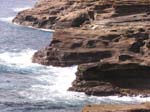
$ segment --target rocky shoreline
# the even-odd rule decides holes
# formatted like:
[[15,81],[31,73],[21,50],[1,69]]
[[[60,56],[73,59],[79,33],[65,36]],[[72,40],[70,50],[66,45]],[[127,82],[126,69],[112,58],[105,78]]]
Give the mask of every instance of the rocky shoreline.
[[45,65],[61,66],[65,67],[66,66],[79,65],[78,70],[76,74],[76,80],[72,83],[72,87],[69,90],[81,92],[84,92],[89,95],[103,96],[114,95],[137,95],[142,94],[147,96],[150,95],[150,56],[149,58],[150,50],[150,1],[148,0],[140,1],[142,0],[132,0],[134,1],[126,0],[60,0],[56,0],[54,5],[54,1],[50,0],[39,0],[36,4],[34,8],[23,11],[18,13],[18,15],[14,18],[13,22],[19,24],[39,28],[54,29],[55,31],[52,42],[49,45],[35,53],[33,57],[33,62]]
[[126,105],[125,104],[123,105],[89,105],[85,106],[82,110],[82,112],[149,112],[150,110],[150,104],[148,103],[142,103],[144,104],[128,105],[130,104]]

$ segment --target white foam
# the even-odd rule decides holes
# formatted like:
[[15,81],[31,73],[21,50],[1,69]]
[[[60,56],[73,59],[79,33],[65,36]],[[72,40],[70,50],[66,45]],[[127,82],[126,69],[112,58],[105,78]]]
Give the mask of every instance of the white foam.
[[7,63],[8,64],[23,65],[30,65],[32,63],[31,59],[35,51],[36,50],[27,49],[25,50],[20,51],[22,52],[5,52],[0,54],[0,62]]
[[[150,102],[150,97],[144,98],[143,98],[139,96],[134,97],[126,96],[122,97],[116,96],[100,97],[92,96],[91,97],[84,94],[85,93],[69,92],[66,90],[69,86],[66,86],[60,85],[59,86],[54,84],[53,86],[47,85],[34,85],[30,88],[27,90],[19,92],[20,95],[30,99],[33,101],[42,101],[47,100],[53,103],[55,102],[59,103],[64,102],[64,104],[80,105],[81,104],[91,104],[89,103],[95,104],[106,103],[121,104],[119,103],[126,104],[130,104],[146,102]],[[63,76],[62,78],[60,73],[60,77],[65,81],[63,82],[67,84],[69,83],[66,83],[74,80],[70,79],[69,78],[64,80]],[[59,84],[60,84],[59,81],[56,81]],[[55,81],[56,80],[50,80],[55,82]],[[72,83],[68,84],[70,85]],[[71,73],[70,75],[72,75]]]
[[29,28],[30,28],[42,31],[51,32],[55,32],[55,30],[49,29],[40,28],[36,28],[31,26],[26,26]]
[[44,82],[47,84],[40,84],[32,85],[32,87],[25,90],[19,92],[20,95],[29,99],[32,101],[42,101],[47,100],[53,103],[58,103],[58,104],[63,102],[63,104],[76,105],[81,105],[93,103],[97,104],[104,103],[131,103],[138,103],[150,101],[150,97],[146,98],[142,98],[141,96],[132,97],[128,96],[121,97],[117,96],[99,97],[93,96],[88,96],[83,93],[71,92],[67,91],[68,88],[72,86],[71,85],[72,82],[75,78],[75,73],[77,70],[77,66],[73,66],[75,67],[68,67],[64,68],[58,67],[50,67],[47,69],[49,74],[45,75],[38,76],[34,77],[36,79],[42,82]]
[[39,65],[41,64],[32,63],[32,58],[33,54],[37,51],[36,50],[30,49],[27,49],[23,50],[19,52],[8,52],[0,53],[0,65],[6,68],[6,72],[20,73],[27,74],[48,74],[50,72],[48,67],[47,66]]
[[28,6],[27,6],[26,7],[14,8],[13,9],[14,12],[18,12],[28,9],[32,8]]
[[67,89],[71,86],[71,82],[75,79],[75,73],[77,70],[77,66],[71,67],[64,67],[66,68],[59,67],[55,67],[49,66],[51,67],[47,67],[47,72],[49,72],[50,73],[45,75],[35,76],[34,78],[42,82],[43,82],[47,83],[43,85],[36,84],[38,85],[32,85],[32,87],[24,91],[18,92],[23,96],[25,96],[29,98],[29,99],[36,100],[56,100],[60,98],[60,100],[66,99],[70,99],[71,96],[71,99],[73,94],[69,94],[73,92],[68,92]]
[[2,17],[1,19],[0,17],[0,21],[11,23],[14,17]]
[[17,23],[14,22],[12,23],[18,26],[22,26],[34,29],[47,32],[55,32],[55,30],[49,29],[40,28],[36,28],[32,26],[27,26],[21,25]]

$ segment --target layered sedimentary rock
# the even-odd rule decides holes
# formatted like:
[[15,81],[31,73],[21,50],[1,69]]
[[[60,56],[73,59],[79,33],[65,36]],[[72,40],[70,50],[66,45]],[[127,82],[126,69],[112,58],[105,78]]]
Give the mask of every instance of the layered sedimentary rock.
[[69,89],[75,91],[84,92],[88,95],[104,96],[113,95],[140,95],[138,94],[148,95],[150,92],[150,70],[150,66],[140,64],[137,62],[125,61],[127,62],[119,62],[114,60],[108,61],[109,60],[101,62],[85,64],[81,65],[78,67],[78,71],[76,74],[76,80],[72,83],[73,85],[74,86]]
[[129,105],[89,105],[85,106],[82,110],[82,112],[149,112],[150,110],[150,104],[148,103],[142,103],[144,104]]
[[116,57],[120,56],[121,54],[126,55],[130,55],[127,57],[132,57],[139,54],[139,57],[148,55],[149,43],[149,32],[150,8],[150,4],[148,0],[144,1],[136,0],[132,1],[125,0],[121,1],[117,0],[115,1],[111,0],[107,1],[103,0],[57,0],[55,2],[51,0],[41,0],[36,4],[34,8],[20,12],[13,21],[13,22],[24,25],[29,25],[34,27],[43,28],[61,29],[54,32],[53,40],[50,45],[36,53],[33,58],[33,62],[39,63],[47,65],[64,66],[68,66],[72,65],[98,61],[105,58]]
[[120,94],[127,95],[128,93],[133,94],[150,94],[149,90],[150,86],[149,82],[150,78],[150,69],[149,71],[150,60],[149,56],[150,52],[150,0],[145,0],[141,1],[141,0],[97,0],[56,0],[55,3],[51,0],[41,0],[36,4],[34,8],[20,12],[13,21],[13,22],[24,25],[29,25],[35,27],[41,28],[56,29],[53,38],[52,42],[46,47],[40,50],[34,54],[33,58],[33,62],[42,64],[46,65],[63,66],[69,66],[74,65],[85,64],[79,66],[76,79],[73,83],[73,87],[70,88],[70,90],[80,91],[90,95],[111,95]]
[[[38,0],[40,1],[36,4],[34,8],[23,11],[19,13],[13,21],[14,22],[19,24],[41,28],[49,28],[53,29],[57,28],[80,27],[85,25],[86,24],[90,27],[94,26],[95,25],[101,29],[101,25],[100,24],[108,23],[110,20],[110,23],[121,23],[126,22],[141,21],[142,18],[144,21],[149,20],[149,18],[146,13],[148,13],[150,8],[149,4],[149,0],[143,0],[145,1],[137,0],[131,0],[133,1],[125,0],[75,0],[54,0],[56,1],[50,0]],[[116,18],[121,16],[125,16],[124,17],[118,18]]]
[[[89,32],[85,31],[70,29],[69,32],[66,30],[58,30],[54,33],[54,37],[50,45],[34,54],[33,58],[33,62],[34,62],[46,65],[63,66],[67,66],[76,65],[84,63],[100,61],[98,60],[102,59],[112,57],[112,50],[110,49],[106,49],[104,48],[107,43],[103,42],[101,42],[98,38],[99,35],[98,34],[93,32],[91,35]],[[102,47],[105,49],[100,49],[97,47],[96,46]],[[97,46],[96,44],[97,42]]]

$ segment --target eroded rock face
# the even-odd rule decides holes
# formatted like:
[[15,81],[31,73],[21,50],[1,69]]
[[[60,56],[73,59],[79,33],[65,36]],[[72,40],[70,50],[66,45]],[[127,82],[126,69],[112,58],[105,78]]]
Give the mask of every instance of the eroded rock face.
[[63,66],[67,66],[79,64],[99,61],[105,58],[118,58],[122,61],[129,60],[133,58],[143,61],[147,58],[149,54],[150,28],[150,3],[148,0],[144,1],[137,0],[133,1],[123,0],[125,1],[113,0],[107,1],[103,0],[99,1],[100,0],[56,0],[54,5],[54,1],[50,0],[42,0],[37,3],[33,9],[26,10],[19,13],[13,21],[14,22],[24,25],[30,25],[34,27],[42,28],[46,28],[59,29],[54,33],[53,40],[50,45],[43,49],[38,51],[33,57],[33,62],[42,64],[46,65]]
[[124,105],[126,104],[122,105],[89,105],[85,106],[82,110],[82,112],[149,112],[150,110],[150,104],[148,103],[144,103],[142,104],[138,104],[134,105],[136,104],[132,105],[134,104],[130,105]]
[[[73,87],[70,88],[70,90],[84,92],[89,95],[95,95],[102,96],[119,94],[123,95],[132,94],[150,94],[149,90],[150,60],[149,53],[150,55],[150,1],[148,0],[106,0],[55,0],[55,4],[53,0],[40,0],[35,6],[34,8],[20,12],[13,21],[13,22],[24,25],[29,25],[35,27],[41,28],[56,29],[55,33],[54,33],[52,42],[45,48],[40,50],[34,54],[33,58],[33,62],[42,64],[46,65],[63,66],[69,66],[79,64],[85,64],[80,66],[79,67],[76,80],[73,83]],[[83,67],[85,69],[82,72]]]
[[80,65],[78,68],[78,72],[76,74],[76,80],[72,83],[73,87],[72,86],[69,90],[84,92],[88,95],[106,96],[111,95],[134,95],[143,94],[145,95],[150,93],[150,81],[149,83],[150,77],[150,68],[149,66],[140,64],[136,62],[127,61],[125,62],[115,62],[105,61],[103,62],[93,63]]
[[[120,30],[115,31],[115,32],[107,30],[103,32],[99,30],[93,30],[95,31],[87,30],[75,29],[57,30],[54,34],[51,44],[44,49],[42,49],[35,53],[33,57],[33,62],[42,64],[46,65],[63,66],[68,66],[82,64],[84,63],[97,62],[101,60],[110,58],[113,59],[117,59],[120,61],[132,60],[136,61],[137,60],[142,60],[139,62],[148,63],[149,63],[149,44],[150,39],[149,38],[149,32],[145,27],[144,29],[145,31],[140,32],[139,30],[142,28],[132,28],[131,30],[126,27],[127,28],[121,27],[123,28],[122,30],[120,26]],[[131,31],[132,33],[127,33]]]
[[[34,8],[20,12],[13,21],[13,22],[24,25],[36,27],[41,28],[53,29],[73,27],[80,27],[83,23],[87,21],[89,22],[91,17],[91,15],[86,8],[87,6],[86,2],[83,3],[83,5],[80,1],[66,0],[54,0],[56,1],[50,0],[42,0],[38,2],[37,3]],[[77,9],[79,10],[76,10]]]
[[86,26],[86,28],[89,27],[89,29],[95,27],[101,29],[101,25],[104,24],[108,23],[109,25],[113,25],[117,22],[119,26],[125,22],[127,23],[132,22],[139,22],[138,24],[144,21],[146,25],[150,18],[149,13],[150,5],[149,0],[143,0],[145,1],[137,0],[132,1],[126,0],[97,0],[54,0],[56,1],[50,0],[40,0],[37,3],[34,8],[26,10],[21,12],[14,18],[13,22],[24,25],[36,27],[41,28],[47,28],[52,29],[76,27],[81,27]]
[[[101,42],[98,38],[96,33],[94,34],[90,34],[87,32],[79,30],[78,31],[77,29],[75,33],[74,30],[69,30],[69,32],[66,30],[57,30],[55,34],[54,32],[54,37],[55,37],[52,41],[50,45],[43,50],[43,49],[34,54],[33,58],[33,62],[42,64],[46,65],[63,66],[67,66],[76,65],[84,63],[95,62],[99,61],[101,59],[108,58],[112,57],[113,50],[109,49],[100,49],[98,48],[101,47],[105,47],[106,42]],[[99,47],[95,47],[98,46],[99,46]],[[97,46],[96,44],[97,42]]]

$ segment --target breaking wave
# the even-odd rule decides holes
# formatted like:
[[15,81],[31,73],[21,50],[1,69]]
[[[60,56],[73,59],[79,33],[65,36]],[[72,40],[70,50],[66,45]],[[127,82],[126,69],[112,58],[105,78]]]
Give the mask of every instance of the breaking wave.
[[[37,64],[32,63],[31,59],[33,54],[37,51],[36,50],[28,49],[24,50],[20,51],[22,52],[9,52],[1,53],[0,56],[0,71],[4,73],[16,73],[25,75],[30,76],[30,77],[27,81],[30,85],[30,87],[24,89],[18,92],[19,95],[33,102],[46,101],[53,103],[51,104],[62,105],[79,106],[92,103],[98,104],[101,103],[138,103],[148,101],[150,101],[150,98],[141,98],[140,96],[134,97],[130,97],[128,96],[124,97],[114,96],[104,97],[88,96],[83,93],[71,92],[67,91],[67,90],[71,85],[72,82],[75,78],[75,73],[77,70],[77,66],[69,67],[62,68],[62,67],[45,66]],[[33,80],[35,80],[39,83],[30,84],[31,79],[30,81],[31,76]]]
[[0,17],[0,21],[5,22],[11,23],[14,17],[2,17],[1,19]]

